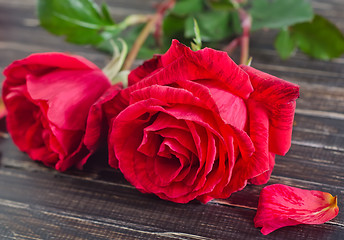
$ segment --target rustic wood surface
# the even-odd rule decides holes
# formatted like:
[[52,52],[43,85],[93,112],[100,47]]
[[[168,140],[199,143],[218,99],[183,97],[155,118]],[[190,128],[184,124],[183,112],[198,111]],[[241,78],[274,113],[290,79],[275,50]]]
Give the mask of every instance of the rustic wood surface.
[[[121,173],[108,167],[105,161],[105,156],[97,155],[90,160],[84,171],[71,170],[65,173],[57,172],[31,160],[14,146],[11,139],[0,139],[0,239],[198,239],[344,239],[344,213],[343,209],[344,189],[344,57],[328,62],[313,60],[299,53],[287,61],[280,60],[273,49],[273,38],[277,32],[269,31],[254,34],[250,53],[254,58],[252,66],[298,84],[301,88],[301,97],[298,101],[291,149],[285,157],[278,156],[273,174],[268,184],[280,183],[303,188],[326,191],[338,196],[340,212],[336,218],[322,225],[302,225],[282,228],[266,236],[262,236],[259,229],[254,228],[253,219],[255,215],[259,193],[263,186],[249,186],[225,200],[215,200],[205,205],[195,201],[188,204],[177,204],[159,199],[152,195],[141,194],[124,179]],[[22,58],[34,52],[57,51],[71,52],[86,57],[102,68],[110,57],[91,48],[67,44],[63,39],[49,34],[39,26],[35,13],[35,0],[0,0],[0,71],[14,60]],[[108,1],[115,19],[121,19],[131,13],[148,13],[153,11],[152,5],[154,1],[122,0]],[[316,12],[332,20],[344,32],[344,0],[317,1],[311,1]]]

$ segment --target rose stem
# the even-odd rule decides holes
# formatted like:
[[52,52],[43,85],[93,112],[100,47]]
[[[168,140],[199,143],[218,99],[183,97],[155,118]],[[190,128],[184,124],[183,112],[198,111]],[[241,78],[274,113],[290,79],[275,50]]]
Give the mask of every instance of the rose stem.
[[163,19],[165,14],[168,10],[173,8],[176,2],[176,0],[167,0],[157,5],[157,13],[159,16],[155,24],[156,24],[155,29],[154,36],[155,40],[159,47],[163,46],[162,45],[161,37],[162,35],[162,27]]
[[249,42],[251,26],[251,16],[244,11],[243,9],[239,9],[239,12],[241,20],[241,24],[243,29],[243,33],[241,37],[241,51],[240,64],[247,64],[248,60],[249,52]]
[[228,53],[228,55],[231,55],[237,47],[238,46],[240,45],[241,37],[240,37],[233,39],[230,43],[223,48],[224,51]]
[[3,138],[8,139],[9,138],[9,134],[5,132],[0,132],[0,138]]
[[247,64],[248,60],[249,52],[249,41],[251,26],[251,19],[250,15],[246,13],[243,9],[239,8],[238,10],[240,16],[241,24],[243,31],[242,35],[234,39],[227,45],[222,49],[227,52],[230,56],[233,53],[236,48],[240,45],[241,49],[240,64]]
[[158,18],[158,14],[154,14],[147,23],[144,28],[140,33],[133,45],[123,65],[122,70],[129,70],[131,67],[141,47],[150,33],[155,24],[155,23]]

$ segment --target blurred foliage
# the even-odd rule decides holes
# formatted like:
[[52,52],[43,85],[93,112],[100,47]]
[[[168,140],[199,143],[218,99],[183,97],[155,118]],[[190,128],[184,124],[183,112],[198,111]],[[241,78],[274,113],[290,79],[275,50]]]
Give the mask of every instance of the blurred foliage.
[[[162,13],[161,30],[162,34],[150,35],[141,48],[139,54],[139,58],[149,58],[153,54],[165,51],[170,45],[171,39],[175,38],[188,45],[195,37],[194,18],[198,24],[200,35],[204,45],[214,47],[223,45],[238,37],[242,34],[242,20],[239,13],[244,10],[252,18],[251,32],[263,29],[280,29],[275,41],[275,48],[282,59],[288,59],[297,48],[311,57],[326,60],[338,57],[344,53],[344,36],[336,26],[321,16],[314,14],[310,2],[306,0],[177,0],[173,7]],[[144,25],[144,17],[137,15],[129,16],[121,22],[115,23],[110,14],[106,4],[98,5],[92,0],[38,0],[38,14],[41,25],[53,34],[65,36],[66,41],[77,44],[89,44],[105,51],[112,52],[110,41],[114,41],[120,37],[126,41],[130,49]]]

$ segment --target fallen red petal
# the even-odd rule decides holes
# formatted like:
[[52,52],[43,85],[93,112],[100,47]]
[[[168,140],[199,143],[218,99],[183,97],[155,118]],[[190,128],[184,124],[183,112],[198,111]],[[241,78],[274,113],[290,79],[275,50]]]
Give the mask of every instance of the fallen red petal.
[[266,235],[279,228],[287,226],[291,226],[301,224],[322,224],[334,218],[338,213],[339,209],[337,205],[337,197],[325,192],[301,189],[280,184],[276,184],[265,187],[261,192],[257,212],[254,220],[255,224],[255,227],[262,227],[261,232]]

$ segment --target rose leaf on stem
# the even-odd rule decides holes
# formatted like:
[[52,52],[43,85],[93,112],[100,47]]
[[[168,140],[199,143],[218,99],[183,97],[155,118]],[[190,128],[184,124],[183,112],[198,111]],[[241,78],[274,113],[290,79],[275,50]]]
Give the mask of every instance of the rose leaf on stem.
[[212,11],[208,12],[201,12],[194,15],[190,15],[185,21],[184,36],[186,38],[191,38],[195,37],[194,28],[194,23],[193,19],[196,19],[201,33],[202,40],[208,42],[219,41],[224,39],[234,34],[233,30],[230,26],[232,19],[232,13],[225,11]]
[[276,38],[274,44],[275,48],[282,59],[286,59],[290,57],[295,50],[296,48],[296,42],[295,38],[293,38],[288,28],[282,28]]
[[277,29],[290,26],[297,23],[303,23],[301,22],[311,21],[313,17],[313,10],[311,5],[308,1],[304,0],[275,0],[271,1],[265,0],[252,0],[252,6],[249,11],[252,17],[252,31],[264,28],[277,28]]
[[291,27],[291,38],[295,40],[297,45],[301,50],[301,51],[310,56],[318,59],[327,60],[339,57],[344,53],[344,36],[342,32],[332,23],[323,17],[319,15],[315,15],[314,19],[310,22],[308,22],[297,24]]
[[37,5],[38,7],[38,16],[41,26],[45,28],[48,31],[56,35],[65,35],[66,41],[77,44],[90,44],[96,46],[112,38],[117,38],[118,36],[123,30],[132,25],[147,21],[147,16],[143,15],[131,15],[129,16],[121,22],[115,23],[112,19],[106,4],[102,4],[100,8],[93,0],[66,0],[62,1],[58,0],[39,0]]
[[179,16],[185,16],[200,12],[202,10],[203,6],[203,0],[180,0],[175,3],[174,7],[171,11],[172,14]]
[[101,8],[91,0],[67,0],[63,1],[53,0],[38,0],[38,15],[41,26],[50,32],[57,35],[63,35],[66,37],[66,41],[78,44],[97,44],[104,40],[110,35],[117,34],[120,30],[117,24],[115,24],[111,18],[106,5],[104,3]]

